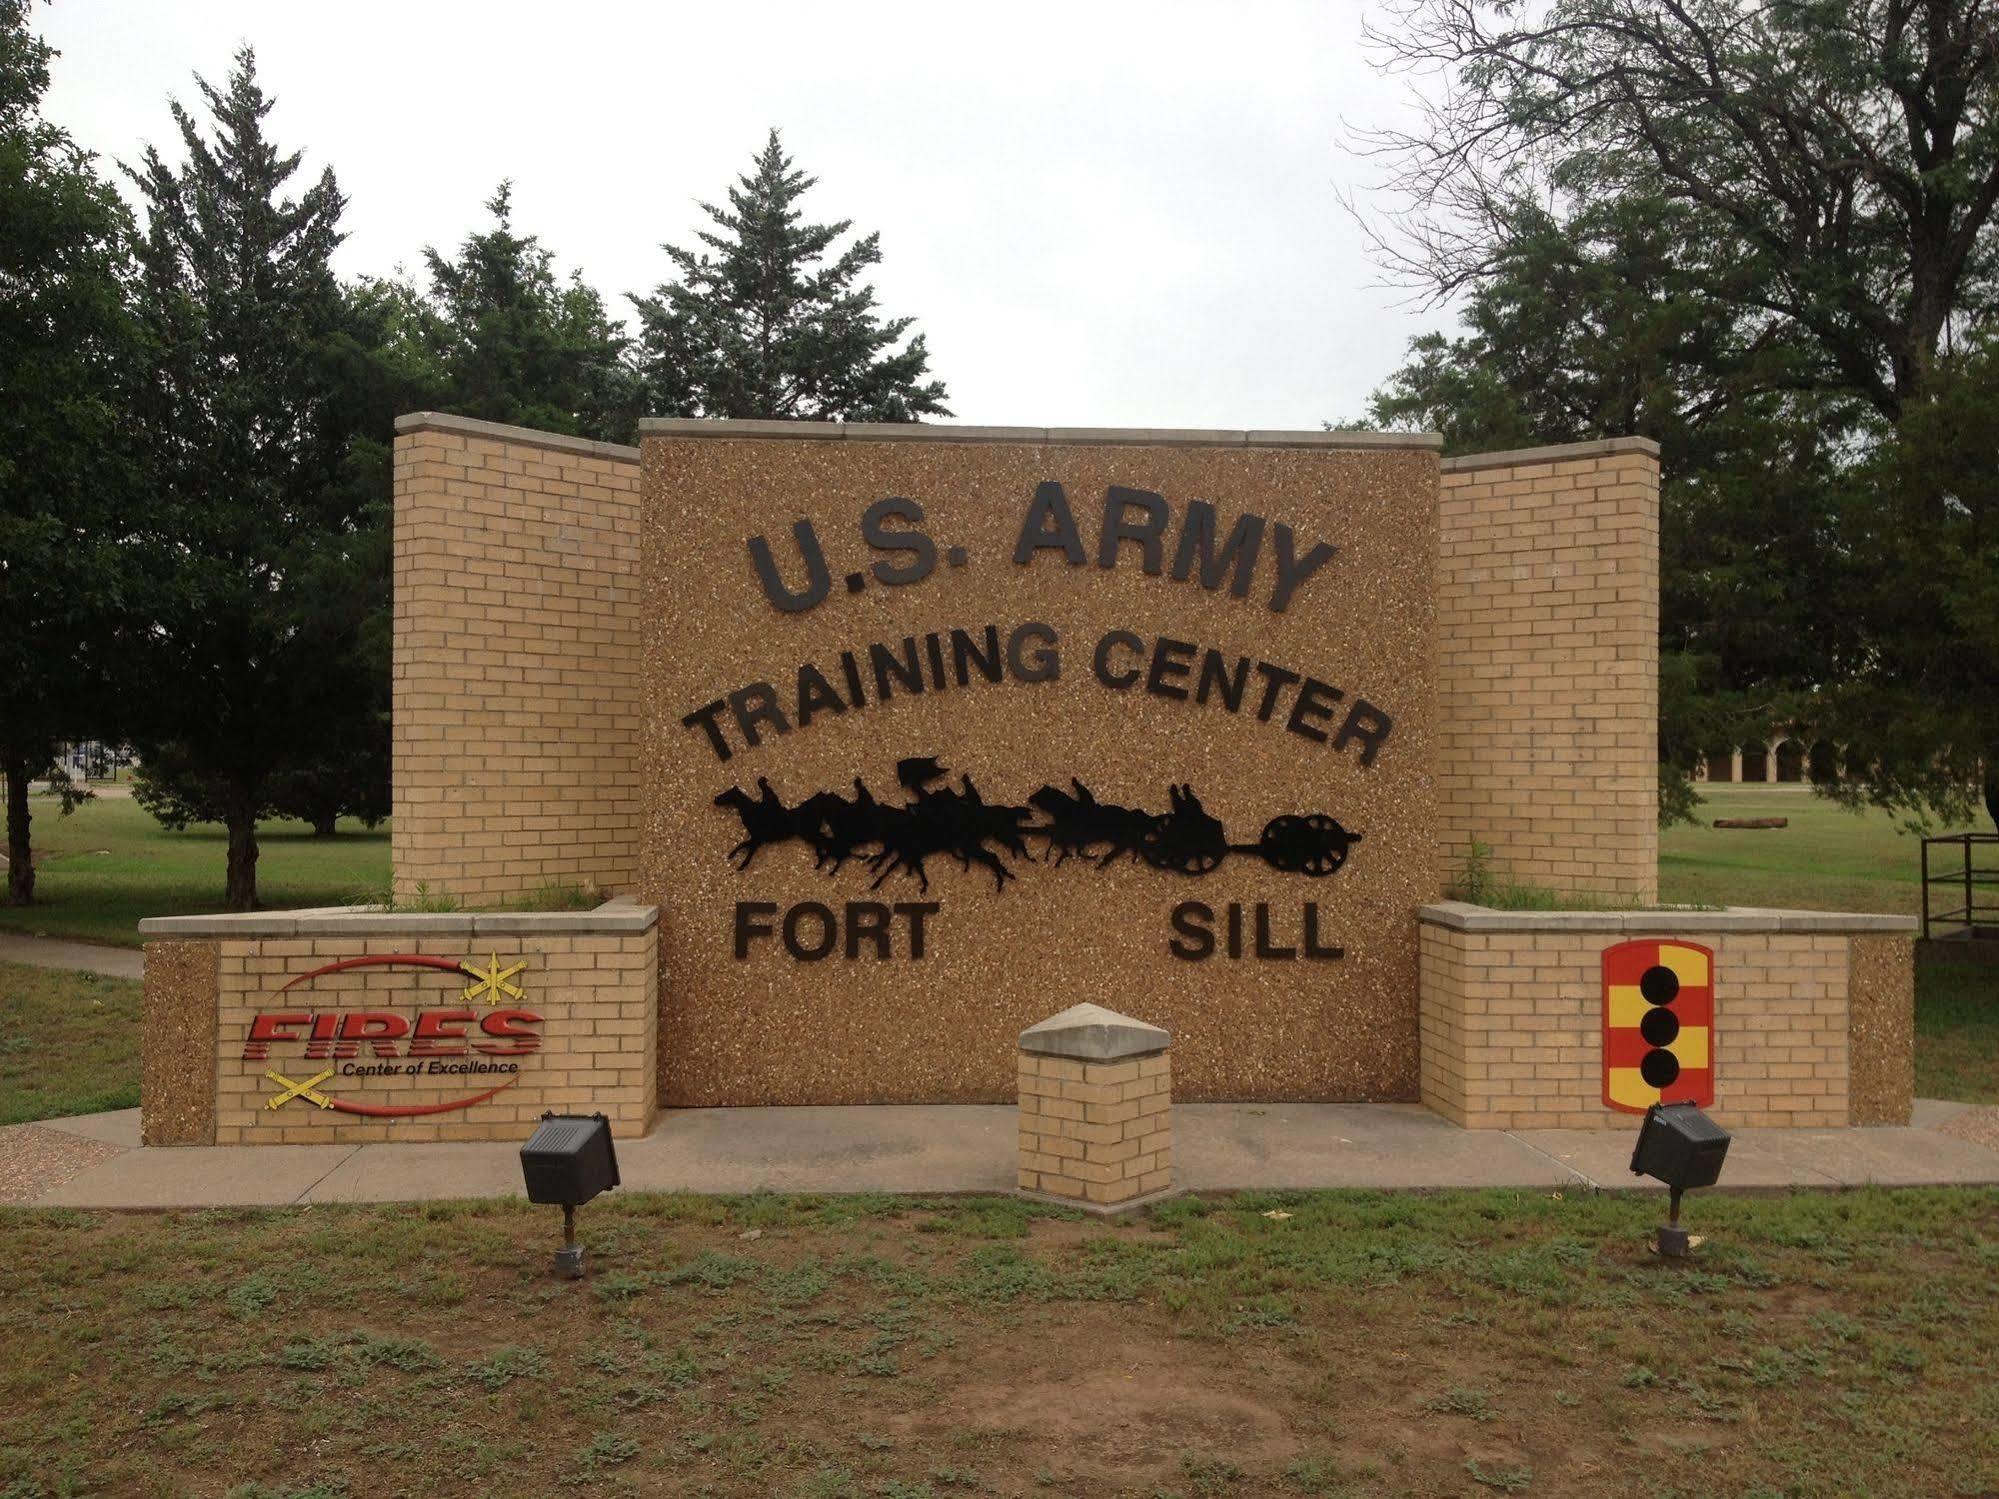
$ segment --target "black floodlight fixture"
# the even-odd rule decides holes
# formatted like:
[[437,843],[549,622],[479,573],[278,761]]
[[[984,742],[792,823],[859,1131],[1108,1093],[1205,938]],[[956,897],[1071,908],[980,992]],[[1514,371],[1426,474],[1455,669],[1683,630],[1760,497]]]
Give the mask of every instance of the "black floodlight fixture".
[[554,1253],[553,1270],[560,1277],[574,1279],[583,1275],[583,1250],[575,1238],[575,1208],[619,1184],[619,1175],[609,1122],[604,1115],[559,1115],[545,1112],[531,1137],[521,1148],[521,1161],[528,1199],[533,1203],[561,1205],[564,1212],[564,1244]]
[[1713,1185],[1718,1179],[1732,1136],[1709,1119],[1693,1103],[1655,1103],[1648,1108],[1635,1143],[1631,1164],[1632,1173],[1660,1180],[1670,1189],[1670,1221],[1657,1230],[1657,1252],[1663,1257],[1684,1258],[1690,1247],[1689,1235],[1678,1225],[1682,1192]]

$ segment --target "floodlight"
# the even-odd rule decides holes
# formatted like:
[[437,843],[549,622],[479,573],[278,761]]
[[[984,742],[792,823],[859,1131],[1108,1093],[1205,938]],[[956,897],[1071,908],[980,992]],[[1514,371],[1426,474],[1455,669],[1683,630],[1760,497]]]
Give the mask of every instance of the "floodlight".
[[1689,1237],[1678,1224],[1682,1191],[1713,1185],[1718,1180],[1731,1136],[1690,1103],[1655,1103],[1648,1108],[1636,1140],[1631,1163],[1632,1173],[1652,1177],[1666,1184],[1670,1192],[1669,1222],[1658,1229],[1657,1250],[1662,1257],[1683,1258],[1689,1250]]
[[564,1242],[554,1255],[553,1270],[559,1277],[574,1279],[583,1275],[583,1251],[575,1237],[575,1209],[603,1191],[619,1185],[619,1175],[609,1122],[601,1112],[589,1116],[548,1114],[544,1114],[531,1137],[521,1148],[521,1161],[528,1199],[535,1203],[562,1205],[564,1212]]

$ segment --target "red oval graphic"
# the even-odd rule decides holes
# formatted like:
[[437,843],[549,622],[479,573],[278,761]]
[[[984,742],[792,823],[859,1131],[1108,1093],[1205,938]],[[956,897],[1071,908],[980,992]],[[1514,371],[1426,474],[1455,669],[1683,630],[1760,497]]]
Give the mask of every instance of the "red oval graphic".
[[519,1081],[517,1077],[490,1090],[455,1101],[420,1105],[375,1105],[358,1103],[332,1097],[328,1097],[328,1106],[334,1110],[372,1117],[405,1117],[441,1113],[470,1106],[487,1100]]
[[380,954],[343,959],[319,967],[297,976],[275,991],[281,993],[317,977],[330,973],[365,967],[401,965],[431,968],[457,973],[466,972],[462,960],[421,954]]

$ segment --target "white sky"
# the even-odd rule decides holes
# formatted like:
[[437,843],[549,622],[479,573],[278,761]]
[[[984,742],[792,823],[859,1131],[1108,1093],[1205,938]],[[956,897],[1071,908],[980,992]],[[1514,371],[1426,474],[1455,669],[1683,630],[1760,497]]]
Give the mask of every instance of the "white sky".
[[378,0],[60,0],[33,10],[31,24],[59,49],[46,113],[108,159],[134,161],[143,141],[178,147],[165,98],[195,99],[194,71],[220,84],[238,42],[254,44],[279,145],[306,151],[306,171],[331,163],[350,202],[341,270],[385,274],[485,223],[481,205],[503,175],[515,179],[515,227],[536,233],[623,313],[623,292],[651,288],[669,269],[658,242],[684,242],[774,125],[819,186],[803,200],[809,216],[881,231],[884,261],[873,278],[886,313],[916,315],[958,420],[994,424],[1299,427],[1355,417],[1415,334],[1451,321],[1383,285],[1334,189],[1373,181],[1375,170],[1341,143],[1405,111],[1409,80],[1379,75],[1360,46],[1363,0],[1210,4],[810,5]]

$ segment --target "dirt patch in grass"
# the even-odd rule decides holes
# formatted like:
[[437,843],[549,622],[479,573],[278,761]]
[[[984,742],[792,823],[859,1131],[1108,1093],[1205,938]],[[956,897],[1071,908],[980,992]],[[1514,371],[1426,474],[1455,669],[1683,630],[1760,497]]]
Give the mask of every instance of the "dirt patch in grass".
[[895,1441],[922,1451],[954,1446],[1006,1454],[1010,1464],[1038,1451],[1038,1468],[1075,1492],[1099,1492],[1172,1484],[1182,1476],[1184,1455],[1221,1455],[1241,1470],[1274,1474],[1300,1455],[1306,1443],[1300,1432],[1318,1373],[1285,1354],[1257,1348],[1212,1348],[1193,1358],[1174,1332],[1104,1306],[1086,1306],[1056,1316],[1036,1315],[1025,1325],[982,1338],[957,1359],[947,1393],[884,1422]]
[[1939,1190],[1697,1200],[1691,1215],[1710,1240],[1692,1267],[1662,1266],[1644,1248],[1656,1204],[1578,1194],[1264,1194],[1163,1204],[1133,1225],[1106,1224],[1003,1200],[611,1198],[584,1212],[593,1274],[579,1285],[547,1278],[557,1217],[514,1202],[166,1215],[1,1212],[0,1492],[277,1496],[534,1493],[850,1496],[1360,1494],[1978,1494],[1999,1485],[1999,1192]]

